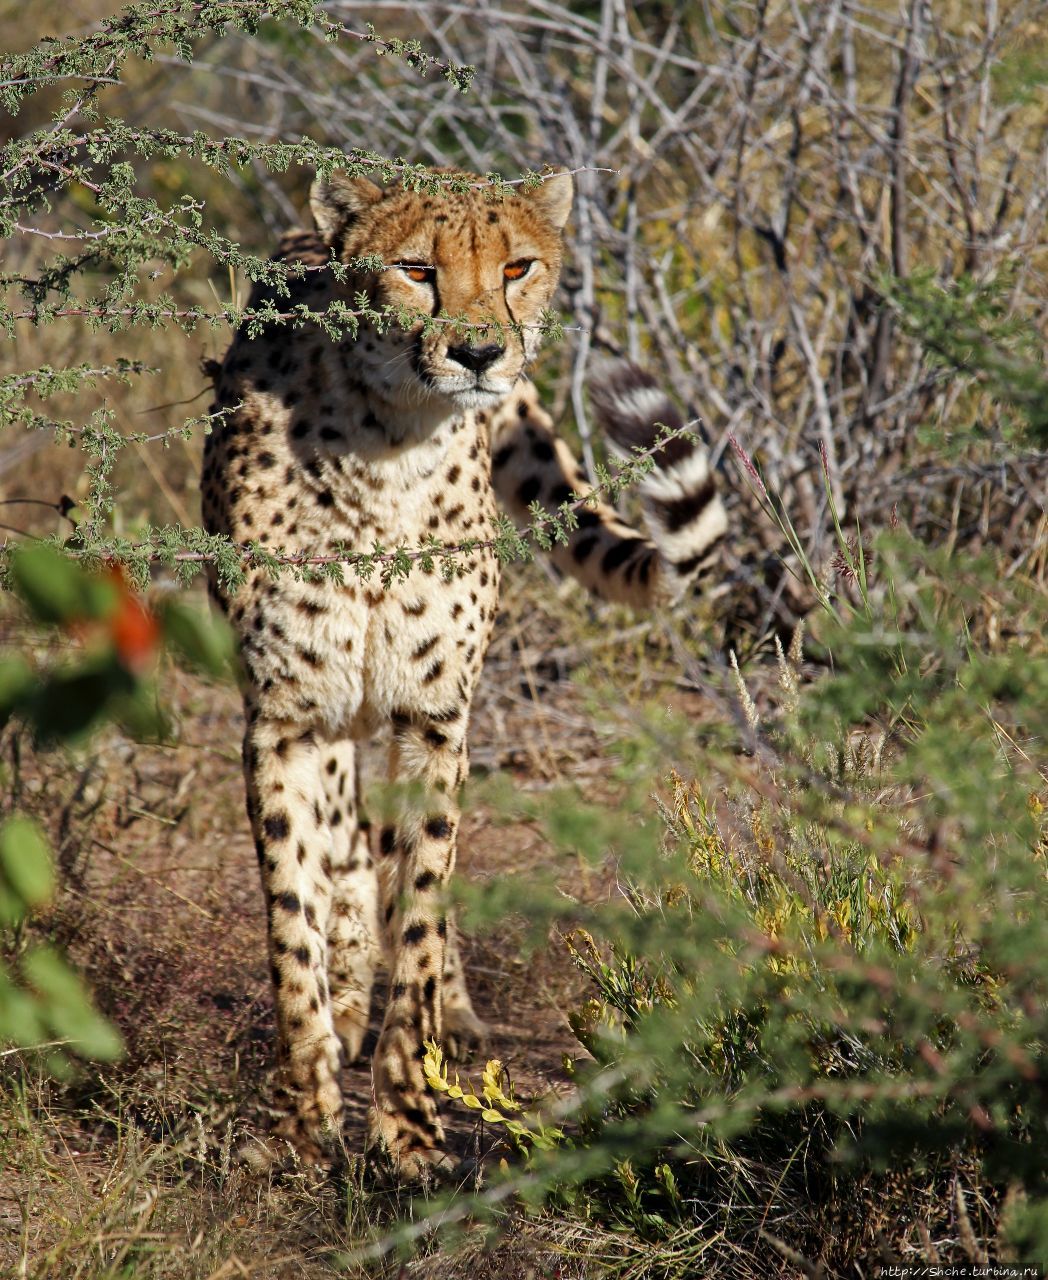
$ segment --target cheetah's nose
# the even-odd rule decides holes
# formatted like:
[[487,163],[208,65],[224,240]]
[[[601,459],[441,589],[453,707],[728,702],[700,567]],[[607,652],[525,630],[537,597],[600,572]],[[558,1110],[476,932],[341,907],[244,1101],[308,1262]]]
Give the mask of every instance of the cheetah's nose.
[[505,351],[505,347],[497,344],[488,344],[478,347],[461,345],[449,347],[447,351],[448,358],[476,373],[480,373],[489,368]]

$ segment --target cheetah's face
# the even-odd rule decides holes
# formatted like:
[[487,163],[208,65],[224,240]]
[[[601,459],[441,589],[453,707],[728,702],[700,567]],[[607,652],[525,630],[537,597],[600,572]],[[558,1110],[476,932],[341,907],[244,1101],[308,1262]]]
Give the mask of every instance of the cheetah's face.
[[[357,347],[360,372],[376,389],[411,402],[438,396],[461,408],[484,408],[505,399],[541,341],[540,320],[551,299],[559,276],[562,230],[570,209],[572,190],[570,175],[558,175],[527,194],[492,200],[490,188],[482,185],[463,193],[425,195],[396,188],[384,192],[365,179],[333,178],[316,182],[311,198],[318,230],[344,261],[377,253],[386,268],[354,281],[354,290],[365,289],[373,306],[451,319],[424,333],[422,320],[406,331],[397,326]],[[469,329],[449,321],[466,321]]]

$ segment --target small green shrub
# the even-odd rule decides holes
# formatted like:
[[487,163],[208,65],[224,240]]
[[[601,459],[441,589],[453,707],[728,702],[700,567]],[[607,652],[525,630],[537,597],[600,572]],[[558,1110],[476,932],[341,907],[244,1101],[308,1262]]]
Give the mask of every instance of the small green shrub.
[[[584,1051],[571,1064],[578,1095],[552,1114],[566,1134],[549,1154],[528,1141],[520,1193],[603,1229],[629,1232],[647,1251],[622,1255],[622,1275],[680,1275],[680,1257],[747,1276],[801,1258],[835,1276],[885,1256],[976,1262],[989,1257],[1043,1262],[1048,1246],[1040,1225],[1046,1200],[1044,1054],[1048,1033],[1048,955],[1043,945],[1048,851],[1045,781],[1035,762],[1048,698],[1048,657],[1037,637],[1038,596],[1024,583],[1000,577],[991,562],[946,562],[897,534],[863,553],[868,571],[853,603],[839,590],[808,641],[834,671],[803,688],[796,668],[800,647],[780,656],[776,707],[763,711],[738,678],[746,756],[697,742],[694,725],[657,716],[619,745],[618,802],[600,806],[574,796],[544,801],[541,812],[553,843],[594,860],[615,856],[624,904],[589,911],[529,889],[532,917],[575,922],[565,940],[591,994],[569,1017]],[[666,766],[701,754],[707,763],[700,783]],[[657,770],[665,781],[660,824],[651,820],[650,783]],[[1012,634],[1003,641],[985,623],[997,615],[1011,619]],[[521,899],[522,887],[501,885],[499,900]]]

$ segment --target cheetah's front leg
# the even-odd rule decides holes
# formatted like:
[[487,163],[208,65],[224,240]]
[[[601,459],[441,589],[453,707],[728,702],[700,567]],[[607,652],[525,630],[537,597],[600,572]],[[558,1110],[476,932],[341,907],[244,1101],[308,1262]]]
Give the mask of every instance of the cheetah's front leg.
[[339,1042],[334,1031],[327,979],[328,950],[327,931],[331,904],[330,859],[331,842],[320,779],[320,757],[314,733],[283,722],[266,719],[249,709],[244,755],[249,815],[253,828],[267,902],[270,958],[279,1036],[278,1104],[288,1112],[278,1131],[289,1140],[306,1162],[326,1161],[338,1149],[343,1102],[339,1082]]
[[454,915],[450,912],[447,917],[447,930],[443,976],[442,1025],[442,1047],[449,1060],[463,1062],[485,1050],[489,1037],[489,1027],[476,1015],[468,989],[461,951],[461,937],[456,926]]
[[332,900],[327,931],[329,984],[334,1027],[343,1048],[346,1063],[358,1061],[367,1031],[374,973],[382,958],[383,942],[379,911],[377,875],[369,845],[369,830],[358,809],[361,802],[355,746],[351,741],[335,741],[322,750],[321,780],[326,801],[326,818],[330,834]]
[[464,724],[453,726],[424,719],[395,726],[390,765],[391,780],[400,785],[422,782],[422,798],[403,798],[399,821],[382,828],[379,844],[379,864],[391,956],[390,990],[384,1022],[373,1064],[374,1098],[369,1123],[369,1144],[383,1151],[400,1177],[416,1181],[447,1159],[442,1148],[444,1137],[433,1094],[426,1085],[421,1065],[426,1040],[441,1038],[447,922],[442,895],[454,865],[460,809],[455,795],[464,781],[467,765]]

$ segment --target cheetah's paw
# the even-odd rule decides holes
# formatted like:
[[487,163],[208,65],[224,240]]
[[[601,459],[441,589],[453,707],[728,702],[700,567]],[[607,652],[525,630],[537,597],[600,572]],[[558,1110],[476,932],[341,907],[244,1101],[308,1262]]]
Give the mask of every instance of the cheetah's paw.
[[476,1057],[484,1052],[489,1041],[489,1028],[468,1005],[457,1005],[444,1008],[441,1042],[448,1059],[455,1062],[464,1062]]

